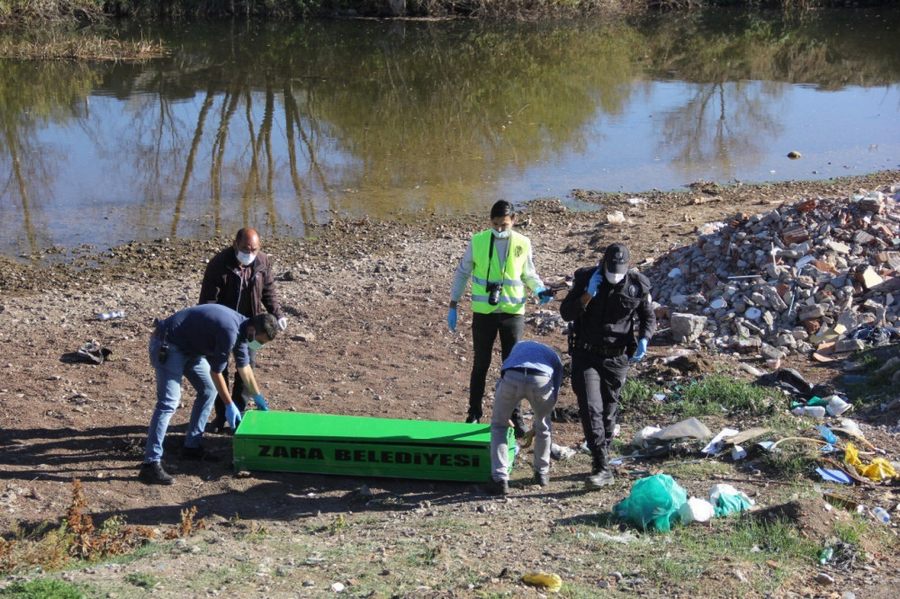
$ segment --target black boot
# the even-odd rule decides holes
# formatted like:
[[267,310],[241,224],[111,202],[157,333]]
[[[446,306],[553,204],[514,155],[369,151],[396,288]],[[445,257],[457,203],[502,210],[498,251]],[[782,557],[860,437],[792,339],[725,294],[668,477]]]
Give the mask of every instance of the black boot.
[[587,479],[585,484],[588,489],[597,489],[612,484],[614,480],[612,472],[609,467],[607,459],[606,452],[593,454],[593,465],[591,474]]

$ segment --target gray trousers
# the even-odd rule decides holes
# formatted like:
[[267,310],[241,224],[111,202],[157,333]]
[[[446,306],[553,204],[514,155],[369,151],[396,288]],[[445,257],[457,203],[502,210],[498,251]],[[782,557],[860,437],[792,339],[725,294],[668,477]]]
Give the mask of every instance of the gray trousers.
[[530,404],[534,412],[534,472],[544,474],[549,472],[551,436],[551,414],[557,400],[550,376],[543,374],[528,374],[514,370],[507,370],[497,383],[491,421],[491,444],[492,478],[496,481],[509,479],[509,449],[507,443],[508,422],[513,411],[522,399],[526,399]]

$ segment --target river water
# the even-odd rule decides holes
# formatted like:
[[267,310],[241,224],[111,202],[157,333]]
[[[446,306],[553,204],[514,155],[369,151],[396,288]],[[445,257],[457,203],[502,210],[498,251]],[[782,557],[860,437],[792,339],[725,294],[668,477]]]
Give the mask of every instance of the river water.
[[[244,223],[256,226],[264,236],[303,236],[307,224],[325,222],[335,214],[382,217],[484,210],[499,197],[519,202],[543,196],[567,197],[573,188],[634,192],[652,189],[677,189],[697,180],[753,182],[836,177],[898,167],[900,160],[900,10],[842,10],[797,19],[721,12],[613,23],[522,23],[337,21],[287,25],[234,23],[145,30],[133,34],[161,38],[172,52],[166,58],[135,64],[0,61],[0,253],[25,256],[47,247],[71,248],[84,243],[105,247],[132,240],[229,234]],[[803,154],[799,161],[785,157],[792,150]]]

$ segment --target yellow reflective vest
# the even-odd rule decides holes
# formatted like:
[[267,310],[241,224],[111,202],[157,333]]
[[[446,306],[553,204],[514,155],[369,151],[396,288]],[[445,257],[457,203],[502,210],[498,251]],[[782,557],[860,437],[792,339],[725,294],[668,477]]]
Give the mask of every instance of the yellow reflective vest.
[[[472,238],[473,269],[472,274],[472,309],[474,313],[488,314],[500,311],[509,314],[524,314],[526,299],[526,287],[522,277],[530,250],[530,239],[511,230],[508,240],[508,249],[505,263],[501,265],[496,248],[491,252],[492,231],[489,229],[475,234]],[[498,305],[492,305],[488,302],[489,294],[487,286],[489,282],[501,282],[502,286]]]

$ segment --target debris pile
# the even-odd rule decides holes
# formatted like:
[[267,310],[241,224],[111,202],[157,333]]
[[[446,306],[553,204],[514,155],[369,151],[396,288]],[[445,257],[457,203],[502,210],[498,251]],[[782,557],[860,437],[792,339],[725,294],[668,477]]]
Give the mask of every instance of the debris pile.
[[829,356],[890,342],[900,337],[900,184],[878,191],[861,191],[848,198],[811,198],[757,215],[737,214],[728,222],[707,223],[699,228],[697,243],[670,252],[645,271],[653,282],[659,318],[668,321],[674,341],[745,353],[754,353],[776,362],[789,353],[813,353],[826,362]]

